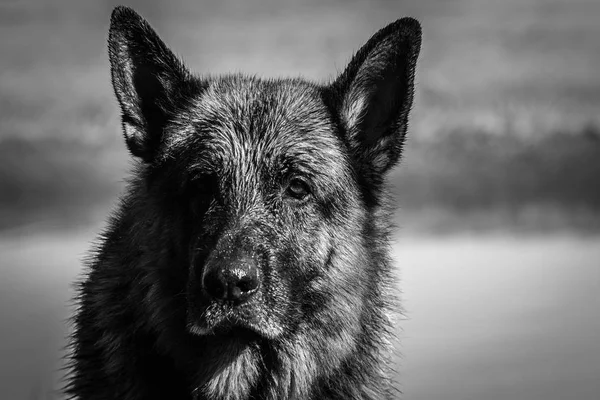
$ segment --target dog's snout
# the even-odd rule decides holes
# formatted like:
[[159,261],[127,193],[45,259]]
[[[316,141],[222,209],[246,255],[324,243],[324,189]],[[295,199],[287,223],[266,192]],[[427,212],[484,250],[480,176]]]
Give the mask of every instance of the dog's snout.
[[238,257],[224,258],[208,264],[204,273],[202,283],[203,288],[209,296],[217,300],[232,301],[238,303],[246,302],[258,289],[260,285],[259,273],[258,268],[254,259],[246,255]]

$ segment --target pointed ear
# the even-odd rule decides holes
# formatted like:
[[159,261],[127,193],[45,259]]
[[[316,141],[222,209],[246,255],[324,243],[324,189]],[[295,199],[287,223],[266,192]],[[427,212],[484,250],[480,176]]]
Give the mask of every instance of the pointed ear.
[[421,44],[421,28],[419,22],[411,18],[402,18],[380,30],[357,52],[343,73],[326,90],[326,94],[342,125],[344,138],[349,148],[361,178],[372,184],[379,184],[387,171],[399,161],[406,132],[409,112],[413,101],[413,87],[416,64]]
[[189,74],[183,65],[161,40],[155,32],[143,18],[130,8],[119,6],[114,9],[111,18],[108,43],[113,88],[121,108],[124,134],[127,145],[131,153],[147,162],[152,160],[161,144],[164,127],[175,110],[178,96],[181,96],[184,84],[189,78]]

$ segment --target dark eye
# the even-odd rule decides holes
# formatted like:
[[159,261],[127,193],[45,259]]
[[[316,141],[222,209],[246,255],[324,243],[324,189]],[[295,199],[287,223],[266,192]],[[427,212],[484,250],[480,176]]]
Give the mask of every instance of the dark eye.
[[194,213],[198,215],[203,215],[210,203],[218,194],[218,184],[216,176],[213,174],[206,174],[194,178],[188,190],[188,195],[191,200],[191,206]]
[[308,184],[303,180],[299,178],[292,178],[289,183],[286,192],[286,194],[293,198],[298,200],[302,200],[306,198],[310,193],[310,188]]

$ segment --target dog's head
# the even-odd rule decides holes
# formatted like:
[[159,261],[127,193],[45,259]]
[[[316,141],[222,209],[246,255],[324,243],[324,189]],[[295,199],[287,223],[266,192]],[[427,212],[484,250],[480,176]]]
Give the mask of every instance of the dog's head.
[[327,326],[331,335],[358,322],[364,296],[371,294],[372,279],[370,241],[380,241],[368,220],[380,205],[385,174],[400,158],[413,98],[413,82],[421,35],[418,21],[402,18],[378,32],[358,51],[342,74],[330,84],[313,84],[299,79],[265,80],[237,75],[214,78],[193,76],[143,19],[131,10],[120,6],[112,15],[109,43],[113,87],[121,107],[124,136],[130,152],[139,159],[150,202],[161,204],[162,214],[155,217],[178,222],[185,235],[186,291],[188,330],[196,335],[253,335],[273,341],[299,331]]

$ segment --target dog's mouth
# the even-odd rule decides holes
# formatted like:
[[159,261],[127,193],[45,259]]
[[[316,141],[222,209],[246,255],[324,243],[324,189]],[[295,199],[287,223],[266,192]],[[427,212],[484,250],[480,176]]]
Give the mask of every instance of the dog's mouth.
[[253,342],[271,338],[269,334],[265,331],[249,324],[238,324],[223,323],[211,329],[204,324],[191,323],[193,324],[188,324],[188,331],[194,335],[201,336],[208,336],[217,337],[225,340],[229,339],[236,340],[252,341]]
[[222,309],[212,310],[210,308],[205,311],[201,317],[195,317],[192,312],[188,317],[187,329],[191,334],[199,336],[216,336],[224,338],[240,338],[240,337],[252,339],[274,339],[282,333],[282,329],[261,313],[255,313],[248,315],[248,313],[242,313],[235,309],[225,310]]

